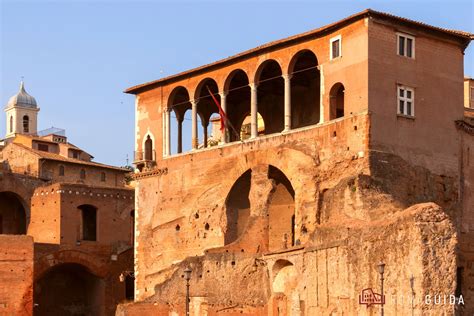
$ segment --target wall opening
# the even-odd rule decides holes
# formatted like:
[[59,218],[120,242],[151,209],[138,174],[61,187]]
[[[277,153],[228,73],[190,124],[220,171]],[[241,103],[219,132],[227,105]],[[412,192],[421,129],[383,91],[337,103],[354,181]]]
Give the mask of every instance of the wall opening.
[[95,241],[97,240],[97,208],[91,205],[82,205],[78,207],[81,211],[81,214],[82,240]]
[[336,119],[344,116],[344,95],[345,91],[344,87],[341,83],[337,83],[331,88],[330,93],[330,120]]
[[62,264],[52,268],[35,282],[34,291],[34,315],[42,316],[43,315],[100,315],[104,314],[104,281],[94,275],[84,266],[77,264]]
[[27,222],[26,211],[21,199],[15,193],[9,192],[0,192],[0,234],[8,234],[15,235],[26,234],[27,230]]
[[241,139],[241,135],[240,132],[245,118],[250,112],[250,90],[248,76],[242,69],[238,69],[231,72],[226,81],[225,90],[227,92],[226,101],[226,113],[232,127],[228,126],[228,137],[229,141],[237,141]]
[[265,123],[265,134],[280,133],[284,128],[284,81],[281,68],[277,61],[273,60],[267,60],[261,65],[256,77],[257,87],[258,91],[257,93],[258,111],[262,116]]
[[314,53],[308,50],[304,50],[295,55],[290,63],[289,72],[291,76],[291,96],[292,128],[297,128],[311,125],[319,123],[320,119],[320,72],[318,68],[318,61]]
[[190,100],[188,91],[183,86],[178,86],[172,91],[168,100],[168,108],[170,111],[170,136],[171,140],[170,147],[170,154],[182,153],[191,150],[191,134],[187,135],[183,135],[183,131],[191,132],[191,125],[192,119],[191,110],[192,106]]
[[200,82],[196,90],[195,98],[197,101],[197,109],[198,115],[200,119],[200,123],[198,126],[198,130],[202,131],[199,143],[198,148],[207,148],[209,139],[208,130],[210,118],[213,114],[219,113],[219,110],[213,98],[214,97],[220,105],[221,99],[219,94],[219,90],[216,82],[213,79],[207,78]]
[[226,199],[227,228],[224,237],[224,242],[226,245],[231,243],[238,239],[239,236],[241,236],[245,229],[250,215],[250,204],[249,195],[251,183],[251,170],[248,170],[239,177],[232,187]]
[[153,159],[153,141],[150,136],[151,135],[147,135],[144,146],[144,159],[148,161],[152,161]]
[[29,117],[26,115],[24,115],[23,118],[23,132],[25,133],[29,133]]
[[269,166],[269,171],[268,178],[275,181],[275,187],[271,197],[270,203],[268,207],[269,249],[271,251],[286,249],[295,245],[295,231],[294,227],[295,223],[295,207],[294,198],[295,192],[288,178],[277,168],[273,166]]

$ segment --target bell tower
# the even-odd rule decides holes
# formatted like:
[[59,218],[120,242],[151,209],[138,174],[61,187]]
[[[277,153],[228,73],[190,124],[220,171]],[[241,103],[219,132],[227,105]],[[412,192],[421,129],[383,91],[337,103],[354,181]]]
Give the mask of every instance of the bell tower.
[[13,137],[17,134],[37,135],[37,118],[39,110],[35,98],[27,93],[24,87],[24,83],[23,80],[20,84],[20,88],[18,93],[10,98],[5,108],[6,116],[6,134],[5,138]]

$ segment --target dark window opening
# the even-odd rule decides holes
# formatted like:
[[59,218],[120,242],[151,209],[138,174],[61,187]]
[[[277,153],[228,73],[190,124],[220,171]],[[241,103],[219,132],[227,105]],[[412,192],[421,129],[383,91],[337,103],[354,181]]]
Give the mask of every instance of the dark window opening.
[[456,272],[456,283],[455,296],[458,297],[462,295],[462,284],[464,268],[462,267],[458,267]]
[[145,143],[145,160],[151,161],[152,159],[153,161],[153,142],[149,135],[148,135],[146,140]]
[[340,39],[339,39],[332,41],[332,57],[333,59],[339,57],[340,57]]
[[102,172],[101,175],[101,182],[105,182],[106,180],[106,176],[105,172]]
[[134,277],[130,275],[127,275],[125,279],[125,296],[127,300],[134,300]]
[[80,179],[84,180],[86,177],[86,173],[84,169],[81,169],[80,172]]
[[49,152],[49,146],[46,144],[38,144],[38,150],[42,151]]
[[13,116],[10,116],[10,133],[13,133]]
[[82,240],[97,241],[97,212],[96,208],[90,205],[83,205],[79,207],[82,214]]
[[59,165],[59,176],[64,176],[65,174],[65,167],[61,165],[60,167]]
[[25,133],[29,133],[29,118],[26,114],[23,118],[23,130]]
[[330,93],[330,118],[328,119],[332,120],[337,118],[344,117],[344,106],[345,108],[344,99],[345,89],[343,85],[341,83],[337,83],[331,88]]

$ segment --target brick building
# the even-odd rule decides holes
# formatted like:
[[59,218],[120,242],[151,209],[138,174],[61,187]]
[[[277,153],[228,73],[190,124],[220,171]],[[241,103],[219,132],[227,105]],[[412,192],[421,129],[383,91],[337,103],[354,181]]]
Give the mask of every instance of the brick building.
[[[37,132],[37,116],[39,109],[35,99],[26,92],[22,82],[20,91],[10,99],[5,108],[7,119],[7,134],[0,147],[0,315],[113,315],[117,304],[133,297],[133,237],[134,198],[133,189],[126,184],[125,177],[129,170],[93,162],[92,156],[80,148],[68,142],[65,131],[53,128],[45,131]],[[126,282],[119,282],[121,274]]]
[[[474,179],[473,126],[463,105],[463,54],[473,34],[445,29],[371,10],[366,10],[335,23],[298,35],[263,45],[222,60],[168,77],[129,88],[124,92],[136,95],[136,213],[135,304],[120,305],[117,315],[135,315],[183,313],[185,298],[184,268],[191,268],[190,302],[192,315],[374,315],[379,307],[359,304],[359,295],[365,287],[380,291],[380,276],[376,266],[382,260],[385,264],[386,314],[459,313],[472,314],[474,310],[474,222],[472,186]],[[208,142],[209,122],[215,122],[219,110],[214,97],[228,117],[224,135],[217,144]],[[423,300],[428,295],[453,295],[464,300],[464,305],[428,304]],[[184,134],[185,117],[191,120],[191,135]],[[192,148],[183,148],[183,138],[192,139]],[[244,138],[246,122],[250,122],[250,138]]]

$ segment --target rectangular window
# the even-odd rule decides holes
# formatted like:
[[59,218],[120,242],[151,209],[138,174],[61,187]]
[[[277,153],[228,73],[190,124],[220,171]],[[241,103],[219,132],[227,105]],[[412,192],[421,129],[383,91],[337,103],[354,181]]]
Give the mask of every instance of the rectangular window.
[[398,47],[397,51],[398,55],[403,56],[410,58],[415,58],[415,38],[412,36],[405,34],[397,34],[397,39]]
[[49,146],[46,144],[38,144],[38,150],[48,152],[49,150]]
[[410,116],[414,116],[414,89],[404,86],[398,86],[398,114],[403,115]]
[[334,59],[342,56],[341,37],[340,35],[330,39],[330,59]]

